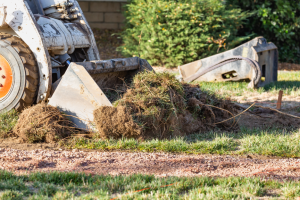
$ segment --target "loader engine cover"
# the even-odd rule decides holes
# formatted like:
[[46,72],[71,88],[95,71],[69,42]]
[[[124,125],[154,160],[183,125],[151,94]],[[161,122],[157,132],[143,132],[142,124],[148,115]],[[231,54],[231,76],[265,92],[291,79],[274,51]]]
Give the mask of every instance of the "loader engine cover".
[[36,15],[36,19],[40,29],[44,37],[47,49],[57,55],[72,54],[76,48],[86,48],[90,47],[90,42],[86,32],[82,26],[78,23],[63,23],[62,21],[44,16]]

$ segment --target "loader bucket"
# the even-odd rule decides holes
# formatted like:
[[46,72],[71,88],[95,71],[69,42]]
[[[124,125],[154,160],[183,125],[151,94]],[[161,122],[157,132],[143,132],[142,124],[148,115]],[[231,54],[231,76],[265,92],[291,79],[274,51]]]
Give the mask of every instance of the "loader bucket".
[[136,57],[133,58],[117,59],[102,61],[103,60],[78,63],[71,63],[55,89],[53,94],[49,101],[50,105],[57,107],[68,116],[71,120],[78,128],[86,130],[94,130],[93,121],[93,111],[100,106],[113,106],[102,90],[108,88],[112,89],[118,84],[122,84],[124,78],[125,79],[129,80],[137,73],[144,70],[153,70],[149,63],[145,60]]

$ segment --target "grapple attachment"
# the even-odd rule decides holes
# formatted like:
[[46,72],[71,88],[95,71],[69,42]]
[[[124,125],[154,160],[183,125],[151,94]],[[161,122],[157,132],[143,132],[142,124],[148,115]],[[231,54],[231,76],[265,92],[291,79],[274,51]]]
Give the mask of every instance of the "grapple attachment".
[[57,85],[51,98],[50,99],[49,104],[57,107],[67,115],[69,115],[70,119],[75,123],[78,128],[89,130],[94,129],[93,124],[93,111],[100,106],[113,106],[102,90],[109,88],[113,89],[116,85],[121,83],[125,79],[130,80],[137,73],[144,70],[153,70],[149,63],[145,60],[136,57],[131,58],[103,60],[78,63],[71,63],[63,76]]

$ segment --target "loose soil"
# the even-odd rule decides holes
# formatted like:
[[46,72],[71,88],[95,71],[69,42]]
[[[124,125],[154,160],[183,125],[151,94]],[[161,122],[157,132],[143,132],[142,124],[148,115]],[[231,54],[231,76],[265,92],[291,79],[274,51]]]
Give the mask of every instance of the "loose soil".
[[250,177],[257,176],[267,179],[288,180],[300,181],[300,159],[269,159],[253,158],[249,154],[247,158],[228,156],[206,155],[182,155],[159,153],[137,153],[115,152],[87,152],[75,150],[69,151],[57,150],[59,151],[37,149],[33,150],[18,150],[6,148],[0,148],[0,169],[14,172],[17,174],[29,173],[38,171],[43,172],[57,171],[68,172],[82,172],[90,174],[119,175],[128,175],[136,173],[154,175],[159,177],[174,176],[208,176],[217,177],[240,176]]
[[300,64],[290,63],[279,63],[278,68],[278,70],[291,71],[296,71],[300,70]]
[[[272,111],[264,109],[258,109],[255,111],[254,109],[253,113],[258,113],[256,114],[246,113],[242,115],[241,116],[241,117],[237,119],[239,121],[239,125],[250,129],[256,128],[261,129],[279,128],[280,129],[291,130],[295,129],[300,128],[300,119],[295,118],[285,115],[279,114],[275,112],[273,113]],[[293,112],[289,111],[284,111],[287,113],[292,114],[299,117],[300,118],[300,113]]]
[[[249,105],[255,102],[256,102],[257,105],[272,108],[276,108],[277,104],[278,96],[278,94],[263,93],[262,94],[256,93],[258,94],[252,94],[248,96],[234,96],[230,98],[233,100],[239,102],[239,104],[247,104]],[[283,94],[281,109],[284,110],[288,110],[286,111],[298,109],[300,108],[300,96],[284,95]]]
[[129,137],[138,138],[141,136],[142,130],[133,120],[131,116],[127,113],[126,108],[127,107],[120,106],[115,108],[110,106],[102,106],[97,109],[94,112],[95,119],[95,123],[99,132],[100,137],[103,138],[107,139],[111,137],[116,138]]
[[14,134],[18,136],[22,141],[31,143],[38,142],[52,143],[57,142],[62,139],[71,135],[75,130],[72,126],[73,124],[64,116],[62,114],[56,107],[51,106],[44,103],[41,103],[24,110],[20,115],[17,123],[13,130]]

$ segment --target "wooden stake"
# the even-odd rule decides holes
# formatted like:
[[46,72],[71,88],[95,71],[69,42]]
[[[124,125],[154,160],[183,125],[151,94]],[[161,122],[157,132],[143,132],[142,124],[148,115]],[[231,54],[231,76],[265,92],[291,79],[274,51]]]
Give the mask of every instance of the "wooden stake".
[[281,109],[281,105],[282,101],[283,92],[281,89],[279,92],[277,104],[277,109],[280,110]]

